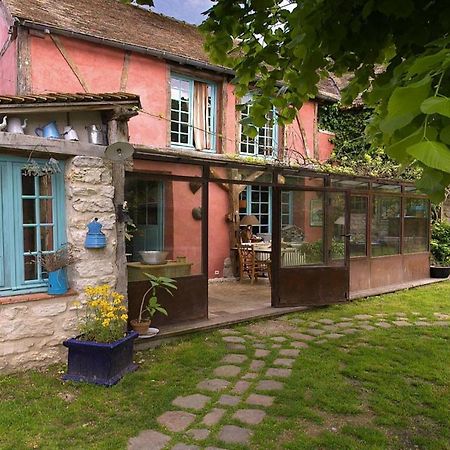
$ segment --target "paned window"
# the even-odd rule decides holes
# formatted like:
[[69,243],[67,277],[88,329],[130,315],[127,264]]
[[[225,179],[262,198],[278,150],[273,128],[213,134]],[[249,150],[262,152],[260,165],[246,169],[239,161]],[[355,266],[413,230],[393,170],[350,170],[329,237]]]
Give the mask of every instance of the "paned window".
[[214,151],[215,147],[216,125],[216,87],[214,84],[196,80],[177,75],[171,75],[171,144],[175,146],[191,147],[197,150]]
[[409,253],[424,252],[428,251],[429,216],[429,200],[422,198],[406,198],[404,202],[405,203],[404,214],[404,226],[403,249],[404,253]]
[[[257,128],[257,136],[253,139],[244,134],[242,123],[240,126],[240,135],[239,139],[240,153],[242,155],[250,156],[275,157],[277,152],[277,127],[275,110],[273,110],[268,114],[266,123],[264,126]],[[245,119],[249,116],[250,108],[248,101],[251,100],[247,97],[243,99],[246,104],[244,108],[241,112],[241,119]]]
[[375,195],[373,199],[371,230],[372,257],[396,254],[400,254],[400,239],[401,219],[400,215],[401,205],[401,201],[400,197]]
[[47,276],[36,261],[38,253],[46,254],[56,251],[64,242],[64,183],[62,174],[37,177],[24,174],[22,168],[26,160],[0,158],[0,197],[1,201],[0,218],[0,295],[7,295],[42,291],[46,289],[45,280]]

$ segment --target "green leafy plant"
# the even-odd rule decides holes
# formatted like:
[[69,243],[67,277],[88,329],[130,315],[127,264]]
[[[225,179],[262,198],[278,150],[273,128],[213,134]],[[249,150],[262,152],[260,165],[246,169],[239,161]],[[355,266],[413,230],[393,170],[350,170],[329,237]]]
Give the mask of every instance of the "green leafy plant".
[[[158,301],[157,294],[158,296],[158,290],[162,289],[169,293],[173,297],[173,291],[177,289],[176,280],[167,277],[159,276],[160,277],[147,273],[143,274],[149,279],[150,287],[144,294],[142,298],[138,320],[138,322],[145,322],[144,315],[148,315],[149,319],[151,319],[158,312],[166,316],[168,315],[167,311]],[[150,297],[147,305],[144,309],[145,300],[150,293]]]
[[431,255],[431,260],[432,264],[439,266],[450,266],[450,223],[444,220],[440,220],[434,222],[432,226],[432,233],[430,245]]

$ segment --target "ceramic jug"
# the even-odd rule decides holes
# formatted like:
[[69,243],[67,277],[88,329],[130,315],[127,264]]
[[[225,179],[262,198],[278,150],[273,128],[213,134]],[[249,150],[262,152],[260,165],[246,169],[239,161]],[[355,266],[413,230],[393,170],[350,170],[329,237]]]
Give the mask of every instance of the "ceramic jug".
[[56,139],[60,138],[60,134],[57,127],[56,122],[57,121],[53,121],[41,127],[36,128],[35,131],[36,135],[42,137],[50,139]]
[[79,141],[78,135],[74,128],[71,126],[66,126],[64,129],[63,136],[64,134],[64,139],[70,141]]
[[20,118],[14,117],[12,117],[7,119],[7,130],[9,133],[24,134],[24,130],[26,127],[27,123],[27,119],[24,119],[23,124]]
[[3,131],[7,126],[7,118],[6,114],[3,118],[2,122],[0,124],[0,131]]

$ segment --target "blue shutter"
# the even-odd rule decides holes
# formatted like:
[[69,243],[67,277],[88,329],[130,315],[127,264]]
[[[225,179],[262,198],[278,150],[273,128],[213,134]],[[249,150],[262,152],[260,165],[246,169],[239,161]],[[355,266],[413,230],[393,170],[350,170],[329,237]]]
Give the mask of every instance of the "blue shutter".
[[5,287],[4,259],[4,235],[3,231],[5,227],[3,220],[3,206],[5,205],[5,201],[3,197],[3,194],[5,191],[3,184],[3,178],[4,166],[0,163],[0,287]]

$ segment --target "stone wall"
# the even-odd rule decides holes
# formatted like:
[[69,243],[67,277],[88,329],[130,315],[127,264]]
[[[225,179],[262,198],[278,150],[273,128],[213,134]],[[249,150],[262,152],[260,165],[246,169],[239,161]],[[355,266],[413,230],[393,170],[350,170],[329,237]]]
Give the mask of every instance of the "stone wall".
[[[115,287],[117,283],[116,250],[116,236],[115,213],[113,201],[114,191],[112,184],[112,167],[99,158],[78,156],[67,161],[65,179],[66,201],[66,231],[67,241],[73,245],[78,261],[68,271],[70,288],[77,293],[71,296],[49,297],[44,294],[30,295],[16,303],[14,297],[11,304],[0,304],[0,373],[7,373],[36,367],[44,367],[51,363],[66,360],[66,351],[62,344],[65,339],[76,334],[77,312],[72,303],[76,300],[83,302],[83,290],[86,286],[108,283]],[[107,238],[106,248],[90,250],[83,248],[88,225],[96,217],[103,225],[103,231]]]

